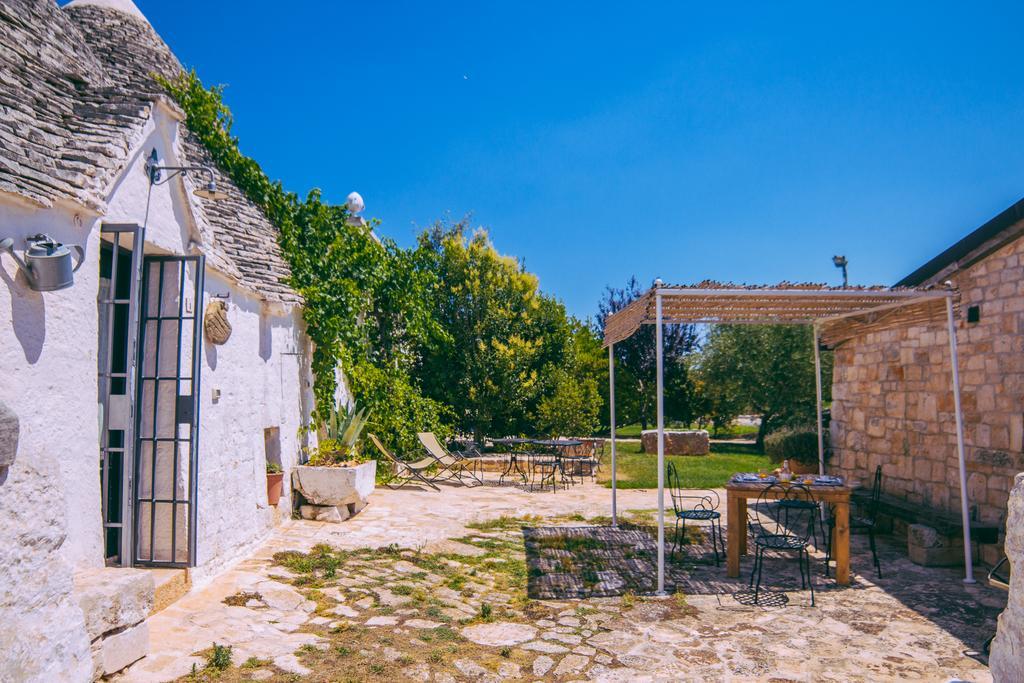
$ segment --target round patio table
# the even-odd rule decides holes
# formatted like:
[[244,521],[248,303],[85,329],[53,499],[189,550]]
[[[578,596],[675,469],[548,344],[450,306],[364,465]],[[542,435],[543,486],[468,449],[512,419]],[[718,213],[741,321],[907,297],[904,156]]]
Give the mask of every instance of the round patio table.
[[522,478],[524,485],[528,480],[528,474],[521,468],[519,460],[519,455],[529,456],[525,453],[521,454],[516,451],[514,447],[531,443],[531,439],[516,437],[505,437],[503,438],[492,438],[486,439],[493,444],[513,447],[509,452],[509,460],[506,467],[499,477],[498,481],[499,485],[503,484],[506,477],[516,473]]

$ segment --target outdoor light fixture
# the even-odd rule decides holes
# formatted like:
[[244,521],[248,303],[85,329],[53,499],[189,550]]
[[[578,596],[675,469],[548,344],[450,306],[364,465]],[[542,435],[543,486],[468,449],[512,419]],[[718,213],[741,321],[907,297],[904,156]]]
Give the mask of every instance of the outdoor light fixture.
[[350,214],[347,222],[352,225],[363,226],[367,224],[365,219],[359,215],[365,207],[364,201],[361,195],[357,192],[353,191],[347,196],[345,205]]
[[848,286],[847,268],[848,262],[847,258],[843,255],[836,255],[832,258],[834,266],[842,270],[843,282],[844,287]]
[[[229,198],[226,193],[218,190],[214,173],[211,167],[205,165],[183,166],[160,166],[158,152],[154,147],[145,167],[150,182],[150,186],[161,185],[179,175],[185,176],[189,171],[200,171],[206,173],[209,178],[205,185],[194,190],[193,194],[201,198],[211,200],[223,200]],[[163,172],[172,172],[164,179]]]

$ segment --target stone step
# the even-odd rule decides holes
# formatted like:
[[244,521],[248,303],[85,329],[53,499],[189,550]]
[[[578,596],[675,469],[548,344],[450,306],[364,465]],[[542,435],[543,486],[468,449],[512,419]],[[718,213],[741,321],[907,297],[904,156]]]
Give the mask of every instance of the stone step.
[[155,587],[153,603],[150,615],[156,614],[169,606],[188,593],[191,587],[191,580],[188,569],[166,568],[156,568],[145,570],[153,576]]
[[91,642],[94,678],[111,675],[147,655],[149,651],[149,634],[146,619],[151,612],[154,594],[154,579],[146,570],[103,567],[76,572],[74,576],[75,597],[83,613],[86,631]]

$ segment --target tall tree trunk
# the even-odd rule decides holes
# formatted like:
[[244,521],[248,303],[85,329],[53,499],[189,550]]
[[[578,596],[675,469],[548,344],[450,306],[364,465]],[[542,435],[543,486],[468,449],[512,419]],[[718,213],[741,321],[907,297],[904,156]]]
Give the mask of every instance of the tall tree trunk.
[[756,445],[759,451],[763,452],[764,448],[764,439],[767,434],[767,431],[769,419],[767,415],[762,414],[760,423],[756,439]]

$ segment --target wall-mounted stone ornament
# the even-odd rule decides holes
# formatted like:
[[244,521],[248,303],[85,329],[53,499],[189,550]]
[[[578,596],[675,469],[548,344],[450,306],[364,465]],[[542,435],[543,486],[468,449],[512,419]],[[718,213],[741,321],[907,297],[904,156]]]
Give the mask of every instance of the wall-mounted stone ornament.
[[0,401],[0,485],[6,480],[8,471],[15,461],[19,437],[19,421],[17,417],[4,403]]
[[207,305],[204,316],[204,330],[207,340],[211,343],[217,345],[221,345],[227,342],[231,335],[232,331],[232,327],[228,319],[228,307],[226,302],[218,299],[212,301]]

